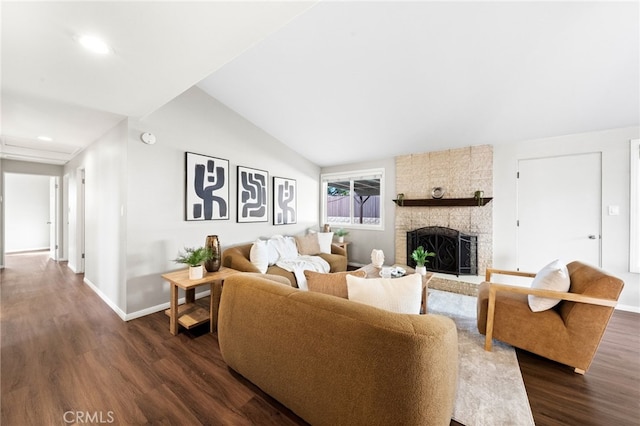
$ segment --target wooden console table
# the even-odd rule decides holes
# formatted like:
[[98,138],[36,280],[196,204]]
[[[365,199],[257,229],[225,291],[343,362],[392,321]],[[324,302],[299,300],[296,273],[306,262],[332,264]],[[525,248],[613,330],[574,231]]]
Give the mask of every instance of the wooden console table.
[[[170,332],[174,335],[178,334],[179,325],[189,329],[210,320],[210,332],[214,332],[216,328],[218,307],[223,281],[230,276],[240,272],[231,268],[221,267],[219,271],[206,273],[202,279],[193,280],[189,279],[188,269],[180,270],[163,274],[162,277],[171,284],[171,291],[170,308],[165,311],[170,318]],[[210,304],[209,309],[205,309],[195,303],[195,288],[204,285],[210,285]],[[178,288],[185,290],[185,304],[178,306]]]

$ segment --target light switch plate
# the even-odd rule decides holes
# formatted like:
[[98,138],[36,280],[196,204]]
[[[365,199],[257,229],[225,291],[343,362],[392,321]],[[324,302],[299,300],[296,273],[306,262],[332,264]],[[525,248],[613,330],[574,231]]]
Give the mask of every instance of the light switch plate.
[[620,214],[619,207],[618,205],[610,205],[608,208],[608,212],[610,216],[615,216]]

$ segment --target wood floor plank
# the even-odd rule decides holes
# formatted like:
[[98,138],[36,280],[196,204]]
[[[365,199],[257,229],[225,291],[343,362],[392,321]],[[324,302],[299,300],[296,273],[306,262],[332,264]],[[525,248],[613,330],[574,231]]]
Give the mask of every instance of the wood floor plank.
[[518,358],[535,420],[537,425],[575,424],[596,426],[605,424],[628,425],[640,425],[640,332],[640,315],[628,312],[616,311],[605,334],[591,367],[586,375],[575,374],[572,369],[521,350],[517,350]]
[[[76,411],[101,414],[105,418],[111,412],[116,424],[305,425],[304,421],[244,378],[228,368],[221,357],[216,335],[208,333],[208,324],[171,336],[167,317],[163,311],[124,323],[84,282],[82,275],[73,274],[64,264],[50,261],[45,254],[7,256],[5,269],[0,272],[0,374],[1,380],[0,421],[2,425],[23,425],[64,424],[65,411]],[[639,425],[640,412],[640,315],[616,311],[591,368],[584,377],[574,373],[570,368],[517,349],[517,354],[536,425]]]

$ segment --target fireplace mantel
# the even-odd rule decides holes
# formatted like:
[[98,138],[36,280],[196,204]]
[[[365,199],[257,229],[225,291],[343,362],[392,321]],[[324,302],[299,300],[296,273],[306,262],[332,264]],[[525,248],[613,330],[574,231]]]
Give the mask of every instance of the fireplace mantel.
[[490,202],[494,197],[483,197],[480,201],[473,197],[471,198],[453,198],[431,199],[405,199],[399,200],[395,199],[393,200],[399,207],[466,207],[464,206],[473,207],[484,206]]

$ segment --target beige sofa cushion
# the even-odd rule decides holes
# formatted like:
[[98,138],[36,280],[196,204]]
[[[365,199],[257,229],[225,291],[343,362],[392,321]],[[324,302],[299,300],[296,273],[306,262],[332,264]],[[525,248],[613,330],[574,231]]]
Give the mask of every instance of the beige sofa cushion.
[[304,236],[296,236],[295,238],[297,246],[298,251],[300,255],[316,255],[320,253],[320,247],[317,234],[308,234]]
[[367,276],[365,271],[350,271],[331,273],[321,273],[313,271],[303,271],[307,281],[308,290],[310,291],[328,294],[346,299],[348,298],[346,276],[351,275],[363,278]]

